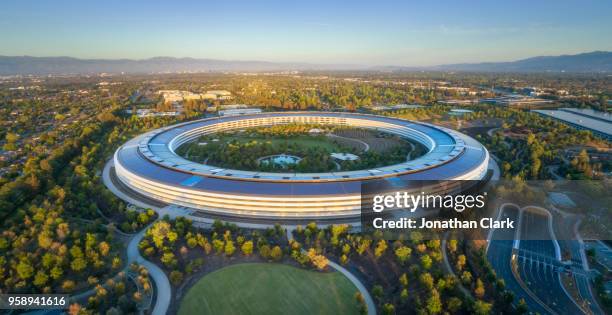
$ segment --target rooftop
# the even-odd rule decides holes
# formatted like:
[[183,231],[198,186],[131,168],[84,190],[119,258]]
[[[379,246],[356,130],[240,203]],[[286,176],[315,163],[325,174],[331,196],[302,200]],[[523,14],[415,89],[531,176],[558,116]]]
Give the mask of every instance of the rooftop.
[[612,122],[608,122],[586,116],[563,110],[534,110],[532,111],[552,118],[554,118],[570,124],[581,126],[600,133],[608,135],[610,137],[612,137]]
[[610,122],[612,123],[612,116],[611,114],[606,112],[598,111],[592,109],[570,108],[560,108],[559,110],[568,112],[573,113],[584,116],[605,121]]

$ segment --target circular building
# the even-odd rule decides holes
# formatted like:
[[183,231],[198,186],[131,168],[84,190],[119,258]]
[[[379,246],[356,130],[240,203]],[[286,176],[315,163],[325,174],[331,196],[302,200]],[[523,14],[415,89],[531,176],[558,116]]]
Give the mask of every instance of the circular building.
[[[380,116],[346,113],[320,112],[278,112],[206,119],[179,124],[151,131],[134,138],[123,145],[115,152],[114,161],[116,176],[127,188],[143,196],[166,203],[190,208],[209,215],[247,219],[282,220],[319,220],[358,219],[360,214],[362,184],[372,181],[475,180],[483,179],[487,172],[489,152],[477,141],[459,132],[430,124]],[[175,151],[178,147],[203,135],[224,131],[292,123],[346,126],[371,129],[389,133],[423,144],[428,150],[423,156],[398,164],[365,170],[319,173],[272,173],[227,169],[202,164],[187,160],[177,155]]]

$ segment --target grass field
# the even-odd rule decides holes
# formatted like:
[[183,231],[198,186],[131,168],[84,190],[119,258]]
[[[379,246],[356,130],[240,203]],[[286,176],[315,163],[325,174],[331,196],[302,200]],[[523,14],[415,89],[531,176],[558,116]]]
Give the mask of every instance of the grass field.
[[303,147],[308,148],[315,147],[324,148],[331,152],[336,152],[341,151],[341,148],[329,138],[325,136],[318,136],[302,135],[294,136],[289,139],[277,138],[270,138],[255,136],[246,137],[238,135],[233,135],[231,136],[221,137],[220,140],[228,142],[234,140],[244,143],[253,141],[262,142],[269,142],[273,145],[279,145],[283,143],[288,144],[296,144]]
[[239,264],[223,268],[205,276],[190,289],[180,303],[178,315],[201,314],[333,314],[358,314],[358,308],[354,296],[357,290],[348,279],[338,272],[322,273],[304,270],[282,264],[255,263],[253,264]]

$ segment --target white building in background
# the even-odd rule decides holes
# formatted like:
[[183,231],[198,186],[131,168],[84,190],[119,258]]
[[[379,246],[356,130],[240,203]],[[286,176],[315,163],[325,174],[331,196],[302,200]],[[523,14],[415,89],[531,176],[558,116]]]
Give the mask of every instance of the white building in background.
[[237,108],[239,109],[234,109],[220,110],[219,112],[219,116],[233,116],[242,115],[253,114],[257,114],[262,112],[262,110],[258,108]]
[[171,90],[161,90],[156,93],[163,96],[165,102],[180,102],[186,100],[197,100],[202,99],[202,94],[198,93],[194,93],[189,91]]
[[589,109],[567,108],[561,108],[557,110],[531,110],[540,115],[560,121],[577,129],[582,130],[589,130],[595,135],[610,141],[612,138],[612,118],[610,114]]
[[137,109],[135,113],[132,109],[129,109],[124,111],[128,114],[134,114],[138,116],[140,118],[150,117],[169,116],[177,116],[181,113],[178,111],[172,111],[158,112],[152,109]]
[[206,91],[206,93],[202,94],[202,98],[205,99],[226,100],[232,99],[232,93],[226,90],[208,90],[210,91]]
[[410,109],[414,109],[421,108],[425,107],[423,105],[415,104],[397,104],[395,105],[379,106],[375,106],[371,107],[371,109],[377,111],[391,110]]

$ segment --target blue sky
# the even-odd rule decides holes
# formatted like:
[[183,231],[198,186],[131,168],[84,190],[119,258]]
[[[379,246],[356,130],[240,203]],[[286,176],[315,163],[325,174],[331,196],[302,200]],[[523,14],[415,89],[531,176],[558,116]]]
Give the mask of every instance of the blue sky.
[[505,61],[540,55],[570,54],[596,50],[612,50],[612,1],[356,1],[143,1],[59,1],[3,0],[0,6],[0,55],[69,56],[84,58],[143,58],[165,56],[227,59],[414,66],[464,62]]

